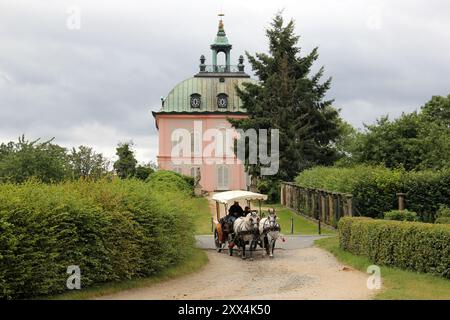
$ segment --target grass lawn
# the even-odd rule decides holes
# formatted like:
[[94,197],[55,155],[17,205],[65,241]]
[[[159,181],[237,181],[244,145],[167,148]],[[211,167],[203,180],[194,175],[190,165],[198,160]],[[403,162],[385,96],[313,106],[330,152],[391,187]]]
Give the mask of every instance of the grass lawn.
[[151,277],[141,278],[117,282],[111,282],[90,287],[86,289],[76,290],[61,294],[47,297],[41,297],[37,299],[63,300],[76,300],[89,299],[119,292],[125,290],[146,287],[160,282],[189,274],[197,271],[207,263],[208,259],[205,251],[198,249],[193,249],[192,255],[183,262],[176,266],[167,269]]
[[212,215],[210,211],[208,199],[201,197],[193,199],[194,205],[194,212],[192,212],[195,229],[195,235],[205,235],[212,234],[211,227],[211,219]]
[[[375,299],[391,299],[395,300],[406,299],[416,299],[420,300],[437,299],[441,299],[446,300],[450,299],[450,280],[436,276],[393,268],[389,267],[381,266],[381,272],[383,288],[375,297]],[[332,237],[323,239],[316,240],[316,245],[332,253],[339,261],[356,269],[366,272],[368,266],[373,264],[367,257],[354,255],[340,248],[338,237]]]
[[[290,209],[277,204],[278,205],[267,205],[267,207],[272,207],[276,210],[277,216],[279,220],[281,228],[283,234],[289,235],[291,231],[291,218],[295,219],[294,220],[294,234],[299,235],[318,235],[318,227],[317,223],[310,220],[302,216],[297,214]],[[322,223],[321,234],[336,234],[336,230],[329,228],[325,228]]]

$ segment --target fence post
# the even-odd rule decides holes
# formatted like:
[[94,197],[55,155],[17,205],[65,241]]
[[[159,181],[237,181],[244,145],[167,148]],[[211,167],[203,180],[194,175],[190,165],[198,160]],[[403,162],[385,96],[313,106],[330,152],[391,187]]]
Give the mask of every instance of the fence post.
[[398,198],[398,210],[403,211],[405,208],[405,198],[406,194],[404,193],[398,193],[396,194]]
[[352,199],[353,196],[351,194],[347,194],[347,213],[350,217],[353,216],[353,212]]
[[320,201],[320,213],[321,217],[323,217],[325,221],[327,220],[326,217],[325,204],[325,200],[324,193],[321,189],[321,191],[319,191]]
[[321,220],[319,216],[318,223],[318,234],[321,235]]
[[338,209],[335,218],[336,223],[340,218],[342,215],[343,207],[342,196],[341,194],[337,194],[337,207]]
[[291,218],[291,234],[294,234],[294,218]]

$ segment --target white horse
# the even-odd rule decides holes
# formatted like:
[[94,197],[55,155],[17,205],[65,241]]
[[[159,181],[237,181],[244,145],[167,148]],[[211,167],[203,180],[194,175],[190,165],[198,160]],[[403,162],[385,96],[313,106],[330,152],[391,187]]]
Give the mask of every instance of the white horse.
[[[237,218],[233,224],[233,228],[235,236],[235,241],[238,247],[238,248],[242,249],[242,259],[246,259],[246,253],[245,249],[247,243],[249,243],[250,255],[250,259],[252,259],[252,253],[256,248],[258,238],[254,236],[258,233],[258,228],[260,219],[258,215],[254,212],[250,212],[244,217]],[[230,247],[230,255],[232,255],[232,250]]]
[[259,225],[259,230],[260,236],[262,240],[263,246],[263,255],[268,254],[273,259],[273,254],[276,241],[280,235],[280,226],[277,221],[277,217],[274,209],[270,208],[268,211],[268,217],[261,219]]

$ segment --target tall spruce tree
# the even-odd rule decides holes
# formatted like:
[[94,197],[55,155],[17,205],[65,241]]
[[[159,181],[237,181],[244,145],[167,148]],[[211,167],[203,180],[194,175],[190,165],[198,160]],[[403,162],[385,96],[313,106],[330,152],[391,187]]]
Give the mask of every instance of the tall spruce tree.
[[[277,13],[270,27],[266,32],[269,42],[269,53],[257,53],[253,56],[246,52],[250,65],[259,79],[259,83],[245,83],[242,89],[237,88],[239,96],[248,114],[248,119],[228,119],[234,128],[246,130],[252,128],[257,129],[279,129],[279,150],[280,162],[278,174],[268,178],[272,180],[292,180],[301,170],[316,165],[325,165],[332,164],[336,159],[338,155],[333,143],[338,139],[340,131],[338,110],[332,107],[332,100],[325,100],[325,95],[330,86],[331,78],[322,83],[321,78],[324,71],[323,67],[316,73],[311,76],[311,67],[318,58],[318,50],[316,46],[309,54],[303,56],[298,45],[299,37],[294,34],[294,20],[285,25],[281,13]],[[260,172],[260,165],[250,165],[246,164],[247,170],[251,175],[258,176]]]
[[125,179],[130,178],[135,176],[136,170],[137,161],[135,157],[132,148],[133,144],[132,142],[128,143],[120,143],[116,149],[116,155],[118,156],[118,160],[114,164],[113,166],[117,174],[121,179]]

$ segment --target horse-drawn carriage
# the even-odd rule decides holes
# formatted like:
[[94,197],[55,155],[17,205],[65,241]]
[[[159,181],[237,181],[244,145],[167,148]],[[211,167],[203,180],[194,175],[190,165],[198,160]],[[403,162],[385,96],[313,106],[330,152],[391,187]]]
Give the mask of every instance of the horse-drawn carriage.
[[[274,210],[269,210],[267,217],[264,217],[261,208],[261,202],[267,200],[267,195],[248,191],[237,190],[233,191],[228,191],[215,194],[212,198],[216,203],[216,215],[214,235],[215,248],[219,252],[228,247],[229,254],[233,256],[233,247],[237,247],[243,259],[246,259],[246,245],[249,244],[250,254],[250,258],[258,245],[263,248],[263,252],[269,254],[272,258],[276,240],[280,231],[280,227],[276,220],[276,215]],[[244,216],[236,219],[230,219],[230,215],[228,215],[228,210],[231,203],[236,202],[241,202],[245,201],[250,210],[250,212]],[[259,210],[251,210],[252,201],[257,201],[259,206]]]

